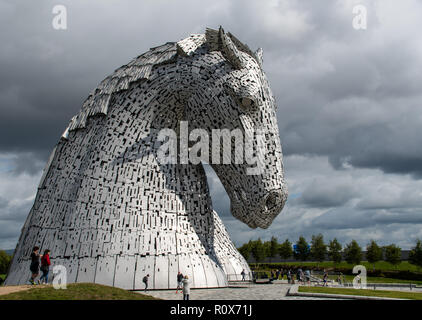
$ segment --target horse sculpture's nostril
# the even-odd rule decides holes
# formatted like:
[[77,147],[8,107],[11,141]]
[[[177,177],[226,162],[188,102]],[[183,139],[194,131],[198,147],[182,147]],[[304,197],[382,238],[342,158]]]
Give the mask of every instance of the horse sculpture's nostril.
[[282,198],[281,196],[281,192],[279,191],[272,191],[267,197],[265,204],[267,210],[271,211],[276,208],[280,206]]

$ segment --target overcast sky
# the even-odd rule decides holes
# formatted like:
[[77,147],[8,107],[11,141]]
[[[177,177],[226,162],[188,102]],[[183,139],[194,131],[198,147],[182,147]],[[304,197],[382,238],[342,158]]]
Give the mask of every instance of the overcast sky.
[[[24,221],[33,203],[41,172],[50,153],[73,115],[77,113],[88,94],[100,81],[117,68],[152,47],[171,41],[177,41],[195,33],[203,33],[206,27],[217,28],[221,25],[253,49],[262,47],[264,51],[264,67],[278,104],[278,121],[284,156],[285,170],[290,195],[286,207],[267,230],[252,230],[231,216],[228,197],[215,174],[207,168],[215,208],[224,221],[237,246],[251,239],[276,237],[296,241],[301,234],[310,240],[312,234],[322,233],[327,241],[336,237],[343,243],[355,239],[363,246],[372,238],[383,244],[396,243],[406,249],[412,246],[416,238],[422,238],[422,44],[420,33],[422,26],[422,2],[416,0],[332,1],[317,1],[261,0],[208,1],[156,0],[131,1],[127,0],[78,0],[42,1],[0,0],[0,248],[14,248]],[[66,5],[68,30],[55,30],[52,26],[52,8],[58,4]],[[357,4],[364,4],[368,11],[367,30],[357,30],[352,27],[353,7]]]

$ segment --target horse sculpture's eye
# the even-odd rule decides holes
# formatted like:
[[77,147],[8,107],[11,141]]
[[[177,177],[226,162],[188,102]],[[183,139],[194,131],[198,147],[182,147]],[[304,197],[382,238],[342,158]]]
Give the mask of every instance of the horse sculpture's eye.
[[246,97],[243,97],[241,103],[242,101],[242,106],[246,108],[248,108],[253,107],[254,103],[255,102],[251,99]]
[[253,112],[257,109],[258,105],[254,99],[250,97],[244,97],[240,98],[240,103],[245,112]]

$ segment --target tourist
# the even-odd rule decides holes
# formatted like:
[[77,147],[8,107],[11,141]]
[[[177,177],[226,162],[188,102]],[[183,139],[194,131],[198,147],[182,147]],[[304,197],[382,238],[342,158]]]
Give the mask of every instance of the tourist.
[[278,280],[280,275],[280,269],[276,270],[276,280]]
[[183,300],[189,300],[190,290],[190,282],[188,276],[189,275],[185,275],[184,279],[183,280]]
[[340,286],[342,283],[342,279],[341,279],[342,277],[342,273],[341,272],[338,274],[337,281]]
[[48,249],[44,251],[44,254],[41,259],[41,266],[40,270],[41,270],[43,274],[42,275],[40,278],[40,282],[43,283],[47,284],[48,282],[48,280],[49,268],[51,264],[50,259],[50,249],[49,251]]
[[270,275],[271,275],[271,279],[272,281],[275,277],[274,271],[272,269]]
[[302,278],[301,280],[302,269],[300,268],[298,268],[296,274],[296,278],[298,282],[301,282]]
[[[359,272],[354,279],[353,283],[353,287],[356,289],[357,288],[361,288],[361,281],[360,270]],[[356,288],[355,286],[356,283]]]
[[39,247],[37,246],[35,246],[31,254],[31,260],[30,269],[32,276],[31,274],[31,279],[29,280],[31,284],[35,285],[35,280],[36,278],[39,274],[40,262]]
[[144,275],[143,281],[145,285],[145,292],[147,291],[148,285],[148,280],[150,275],[148,273],[145,277]]
[[179,271],[178,270],[177,278],[177,282],[176,295],[178,292],[178,290],[182,290],[183,285],[183,281],[182,283],[184,277],[182,273]]
[[291,283],[292,277],[291,271],[290,268],[287,272],[287,278],[289,285]]
[[325,269],[324,271],[323,280],[323,286],[328,286],[327,279],[328,281],[328,273]]
[[246,272],[245,274],[245,269],[243,269],[241,273],[242,278],[242,282],[243,281],[247,280],[245,278]]
[[310,286],[311,282],[311,274],[309,269],[306,269],[305,272],[305,276],[307,284]]
[[283,280],[285,271],[283,267],[280,271],[281,271],[281,280]]

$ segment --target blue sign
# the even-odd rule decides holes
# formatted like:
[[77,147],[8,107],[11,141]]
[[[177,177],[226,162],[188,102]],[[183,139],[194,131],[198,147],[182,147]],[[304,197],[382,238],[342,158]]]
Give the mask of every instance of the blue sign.
[[[297,249],[297,245],[295,243],[293,246],[293,251],[296,253],[298,253]],[[308,253],[310,250],[310,245],[308,245],[307,247],[308,249]]]

